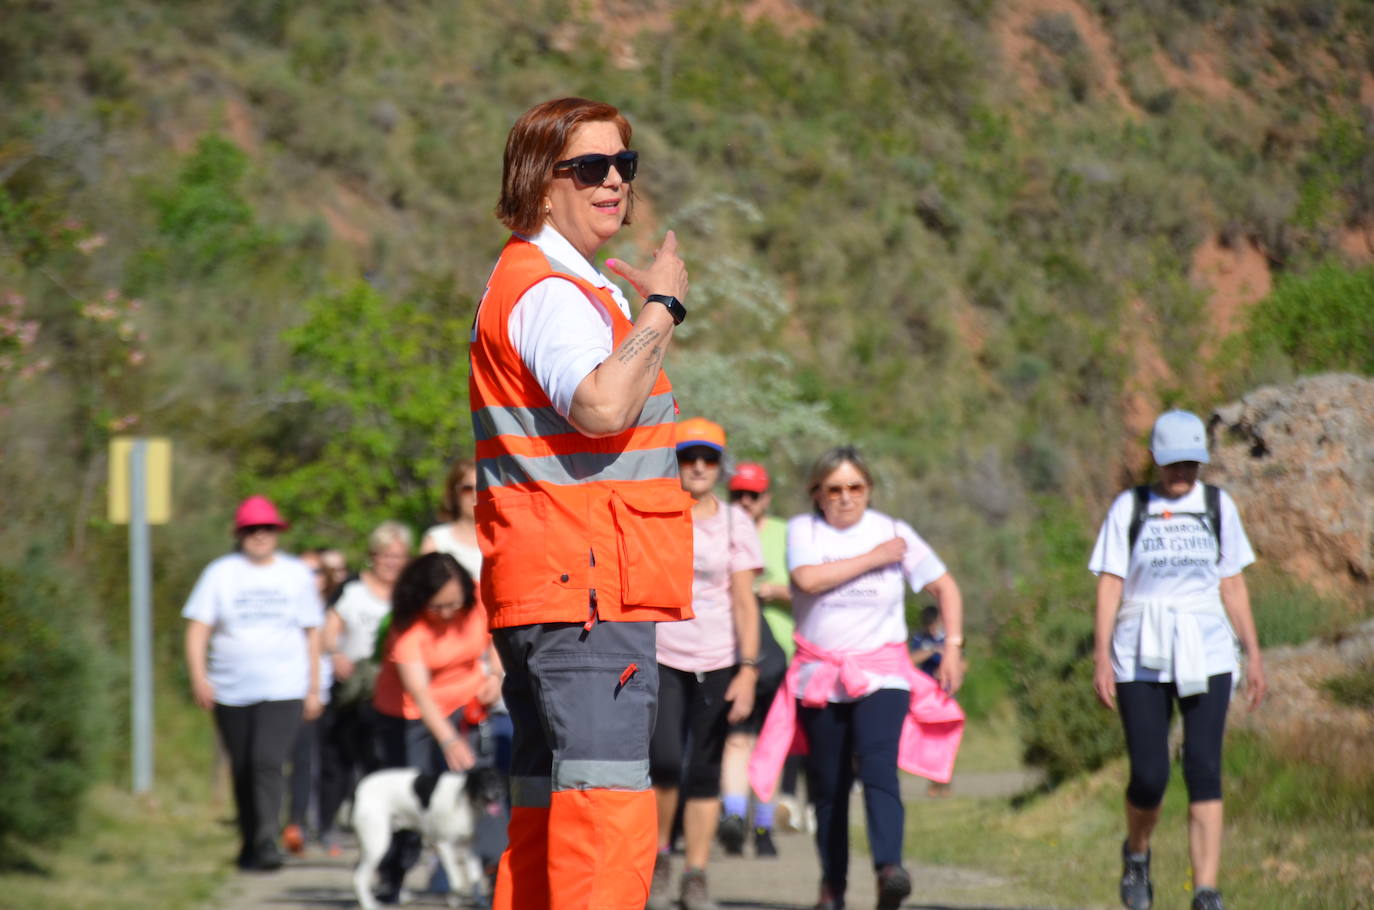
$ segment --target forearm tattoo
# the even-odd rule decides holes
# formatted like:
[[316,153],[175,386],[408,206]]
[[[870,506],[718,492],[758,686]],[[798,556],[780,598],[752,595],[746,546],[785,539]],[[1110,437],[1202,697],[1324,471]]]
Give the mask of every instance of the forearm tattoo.
[[657,330],[645,327],[636,331],[624,342],[616,356],[619,362],[628,365],[647,350],[649,354],[650,365],[655,369],[662,356],[662,347],[656,343],[660,337],[662,333]]

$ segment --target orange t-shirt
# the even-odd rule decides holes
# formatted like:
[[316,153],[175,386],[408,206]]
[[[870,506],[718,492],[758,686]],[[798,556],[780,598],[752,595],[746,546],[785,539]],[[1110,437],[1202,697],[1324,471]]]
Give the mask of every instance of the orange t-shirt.
[[457,615],[445,625],[437,626],[425,616],[418,617],[410,627],[400,634],[389,632],[384,651],[385,657],[376,682],[373,703],[379,712],[388,716],[415,719],[421,718],[419,707],[400,681],[397,663],[421,663],[430,673],[430,695],[441,714],[448,716],[473,700],[487,672],[481,660],[490,642],[486,612],[480,604],[475,604],[470,610]]

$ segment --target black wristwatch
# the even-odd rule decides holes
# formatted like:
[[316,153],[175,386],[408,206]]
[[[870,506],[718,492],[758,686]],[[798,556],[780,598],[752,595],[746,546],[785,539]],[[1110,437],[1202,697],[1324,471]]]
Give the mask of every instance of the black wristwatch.
[[646,299],[646,303],[651,302],[657,302],[663,304],[668,310],[673,319],[675,325],[680,325],[686,317],[686,310],[682,303],[674,296],[659,294],[651,294]]

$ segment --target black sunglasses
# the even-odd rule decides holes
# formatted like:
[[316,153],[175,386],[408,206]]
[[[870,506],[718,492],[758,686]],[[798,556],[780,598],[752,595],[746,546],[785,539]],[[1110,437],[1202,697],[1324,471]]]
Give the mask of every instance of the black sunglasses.
[[721,452],[706,446],[690,446],[677,451],[677,459],[680,464],[689,464],[699,460],[705,461],[709,465],[715,465],[720,463],[722,456]]
[[262,524],[258,524],[241,527],[238,532],[243,536],[250,536],[259,533],[280,533],[281,529],[278,525]]
[[613,163],[623,181],[628,183],[634,180],[637,173],[638,151],[626,150],[613,155],[601,154],[587,154],[555,163],[553,169],[555,173],[562,171],[571,170],[578,182],[584,185],[600,185],[606,178]]

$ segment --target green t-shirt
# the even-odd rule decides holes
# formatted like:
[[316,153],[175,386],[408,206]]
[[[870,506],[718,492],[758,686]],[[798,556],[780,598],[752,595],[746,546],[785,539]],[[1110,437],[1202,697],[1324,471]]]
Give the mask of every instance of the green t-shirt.
[[[786,535],[787,523],[782,518],[766,517],[759,534],[764,565],[758,581],[772,584],[787,585],[789,581],[786,556]],[[789,604],[775,601],[760,601],[763,617],[774,637],[783,650],[790,664],[795,648],[792,636],[794,625]]]

